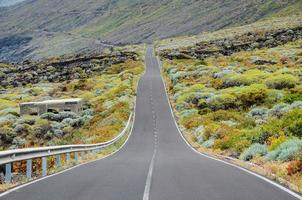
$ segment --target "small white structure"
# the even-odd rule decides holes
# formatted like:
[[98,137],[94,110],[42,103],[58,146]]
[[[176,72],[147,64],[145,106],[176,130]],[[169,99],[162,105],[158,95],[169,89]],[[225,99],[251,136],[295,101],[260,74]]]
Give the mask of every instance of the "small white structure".
[[47,112],[56,112],[69,111],[77,113],[81,111],[82,111],[83,104],[83,100],[80,98],[74,98],[76,99],[71,99],[53,100],[49,100],[38,102],[31,102],[21,103],[20,106],[20,115],[27,115],[25,114],[34,115],[40,115]]

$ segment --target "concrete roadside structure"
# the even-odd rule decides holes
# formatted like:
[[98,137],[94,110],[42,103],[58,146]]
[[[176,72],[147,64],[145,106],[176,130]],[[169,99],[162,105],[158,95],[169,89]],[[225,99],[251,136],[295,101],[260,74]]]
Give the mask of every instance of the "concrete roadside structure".
[[68,111],[77,113],[81,111],[82,111],[83,104],[83,100],[80,98],[75,98],[73,99],[51,100],[49,100],[38,102],[31,102],[21,103],[20,106],[20,115],[27,115],[25,114],[34,115],[40,115],[47,112],[59,112]]

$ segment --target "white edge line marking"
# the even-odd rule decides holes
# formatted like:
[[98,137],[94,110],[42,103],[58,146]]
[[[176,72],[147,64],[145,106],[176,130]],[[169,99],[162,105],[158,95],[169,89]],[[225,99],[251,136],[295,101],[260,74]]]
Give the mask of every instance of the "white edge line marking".
[[[296,198],[300,200],[302,200],[302,196],[295,192],[267,178],[249,170],[231,163],[215,158],[200,152],[193,148],[185,138],[183,135],[181,130],[180,130],[176,121],[174,112],[172,109],[172,107],[170,101],[168,97],[168,93],[166,87],[166,85],[162,76],[161,74],[161,79],[164,85],[164,87],[169,106],[170,107],[170,111],[172,114],[173,119],[179,133],[185,142],[192,150],[200,155],[216,161],[221,162],[225,164],[236,168],[255,176],[271,184]],[[157,61],[159,69],[161,70],[161,66],[159,57],[157,57]]]
[[[128,140],[129,140],[133,130],[136,117],[136,100],[137,96],[135,96],[134,99],[134,107],[133,122],[128,136],[126,140],[122,146],[116,151],[113,153],[101,158],[91,161],[80,164],[64,170],[47,176],[31,181],[27,183],[22,184],[4,192],[0,194],[0,197],[3,197],[13,192],[28,186],[46,179],[59,175],[72,170],[79,167],[96,162],[107,158],[114,155],[115,154],[122,150],[124,147],[128,142]],[[146,69],[144,72],[139,79],[139,81],[137,82],[136,91],[136,95],[138,91],[138,87],[141,80],[141,77],[146,73]]]

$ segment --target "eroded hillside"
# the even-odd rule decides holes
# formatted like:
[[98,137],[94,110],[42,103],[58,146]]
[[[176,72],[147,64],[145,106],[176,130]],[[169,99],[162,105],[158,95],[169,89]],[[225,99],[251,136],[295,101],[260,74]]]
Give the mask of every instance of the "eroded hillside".
[[241,24],[245,24],[278,14],[283,15],[295,15],[301,11],[301,1],[297,0],[281,1],[264,0],[260,2],[244,0],[239,2],[235,0],[222,1],[224,0],[210,1],[202,0],[198,1],[192,0],[188,1],[180,0],[167,0],[163,1],[155,0],[150,1],[144,0],[129,0],[125,1],[117,0],[85,0],[54,0],[50,1],[46,0],[40,0],[38,1],[29,1],[6,8],[1,8],[0,17],[0,60],[18,61],[25,58],[32,58],[36,59],[69,53],[103,49],[109,45],[149,42],[156,39],[182,35],[195,34],[205,31],[210,31]]

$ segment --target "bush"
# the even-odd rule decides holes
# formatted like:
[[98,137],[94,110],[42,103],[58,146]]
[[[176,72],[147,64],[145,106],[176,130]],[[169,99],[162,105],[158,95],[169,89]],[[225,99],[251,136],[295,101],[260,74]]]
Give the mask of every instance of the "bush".
[[10,123],[14,123],[17,119],[17,117],[11,114],[7,114],[9,115],[1,116],[0,119],[0,124]]
[[283,124],[282,120],[276,119],[277,118],[273,118],[268,121],[268,122],[263,124],[263,125],[259,127],[260,129],[260,135],[258,143],[262,143],[263,144],[267,142],[268,142],[269,138],[274,137],[279,137],[282,133],[283,135]]
[[275,75],[271,77],[270,77],[265,81],[266,85],[270,88],[276,89],[293,88],[299,83],[299,79],[296,77],[292,75],[288,74],[278,74],[280,75]]
[[52,121],[55,121],[60,122],[65,119],[68,118],[76,119],[78,117],[76,113],[72,112],[61,112],[57,114],[53,113],[50,113],[49,112],[42,114],[40,117],[40,118],[45,119]]
[[302,108],[302,101],[296,101],[292,103],[289,107],[290,111],[291,110],[298,108]]
[[208,99],[207,102],[209,108],[214,111],[222,109],[224,110],[229,109],[236,108],[237,103],[237,99],[234,95],[228,94],[223,94],[219,95],[216,95]]
[[255,144],[254,144],[247,149],[240,155],[240,159],[243,160],[247,161],[252,159],[254,156],[258,155],[263,156],[267,154],[268,150],[267,151],[267,146],[262,144],[257,143]]
[[297,173],[302,172],[302,150],[301,148],[296,158],[294,159],[296,160],[290,161],[292,162],[288,165],[287,169],[288,173],[288,175],[293,175]]
[[226,69],[223,70],[216,73],[214,73],[213,77],[215,78],[219,78],[219,79],[224,77],[228,75],[230,75],[236,73],[232,70]]
[[33,134],[36,136],[34,137],[40,138],[44,138],[44,135],[47,134],[47,133],[51,128],[50,122],[48,120],[44,119],[39,119],[39,121],[38,119],[33,127],[32,126]]
[[179,72],[177,72],[174,74],[170,74],[169,77],[173,84],[174,85],[181,79],[185,78],[188,74],[187,72],[177,71]]
[[71,118],[74,119],[78,118],[78,115],[76,113],[72,112],[61,112],[57,114],[56,115],[56,121],[60,121],[59,122],[67,118]]
[[29,116],[23,116],[23,122],[26,124],[30,125],[34,125],[36,121],[37,117]]
[[216,132],[216,138],[217,138],[214,144],[214,148],[217,149],[225,150],[230,149],[233,151],[237,152],[241,152],[241,151],[249,146],[250,146],[251,142],[246,138],[245,132],[241,131],[240,130],[226,125],[222,125]]
[[223,78],[224,86],[226,87],[241,86],[245,85],[245,86],[257,83],[259,83],[264,79],[267,77],[267,73],[264,72],[257,69],[255,70],[250,70],[242,74],[231,74]]
[[8,145],[12,143],[14,138],[16,137],[16,135],[12,128],[11,128],[7,126],[3,126],[5,127],[1,127],[0,130],[0,140],[2,143],[2,145]]
[[286,113],[282,119],[287,133],[293,135],[293,136],[302,137],[302,108],[298,108],[288,112],[289,113]]
[[302,94],[300,93],[294,93],[292,94],[288,94],[284,96],[284,100],[286,103],[290,103],[291,104],[296,101],[302,101]]
[[180,113],[181,118],[187,118],[193,116],[191,115],[195,115],[198,114],[198,110],[194,109],[188,109],[190,110],[186,110]]
[[81,112],[81,116],[92,116],[94,112],[94,110],[92,109],[87,109]]
[[16,146],[18,148],[22,147],[28,142],[24,139],[19,137],[15,137],[13,140],[12,144]]
[[81,118],[74,119],[70,118],[67,118],[63,120],[62,123],[64,127],[68,126],[75,127],[82,127],[80,126],[84,125],[85,121]]
[[215,138],[210,138],[210,139],[206,141],[203,143],[202,142],[202,146],[206,148],[210,148],[214,145],[215,141]]
[[17,124],[14,129],[15,132],[19,134],[24,134],[24,133],[26,134],[30,132],[31,130],[31,126],[30,126],[27,124]]
[[248,113],[248,117],[249,116],[255,119],[259,119],[266,120],[268,116],[269,109],[268,109],[264,107],[256,107],[258,108],[254,108]]
[[176,101],[178,104],[181,103],[185,102],[188,103],[198,104],[199,100],[200,98],[201,100],[201,97],[202,93],[196,92],[193,92],[189,93],[185,93],[179,96],[176,100]]
[[299,152],[302,147],[302,140],[295,138],[296,139],[291,139],[281,144],[276,150],[272,151],[267,154],[266,159],[271,160],[278,161],[276,160],[283,161],[291,161]]
[[235,92],[235,94],[238,99],[243,107],[249,107],[253,105],[258,105],[264,103],[266,98],[268,97],[268,89],[264,86],[266,85],[258,84],[254,84],[249,86],[238,88],[237,92]]
[[289,139],[289,137],[288,137],[283,134],[280,135],[280,136],[276,138],[274,137],[270,139],[270,141],[269,150],[272,151],[276,149],[283,143]]
[[283,114],[288,111],[289,107],[289,105],[284,103],[281,103],[276,105],[271,109],[269,111],[269,115],[271,116],[282,117]]
[[52,121],[56,121],[57,117],[56,119],[56,114],[54,113],[49,112],[45,113],[44,112],[41,116],[40,114],[40,118],[45,119]]

